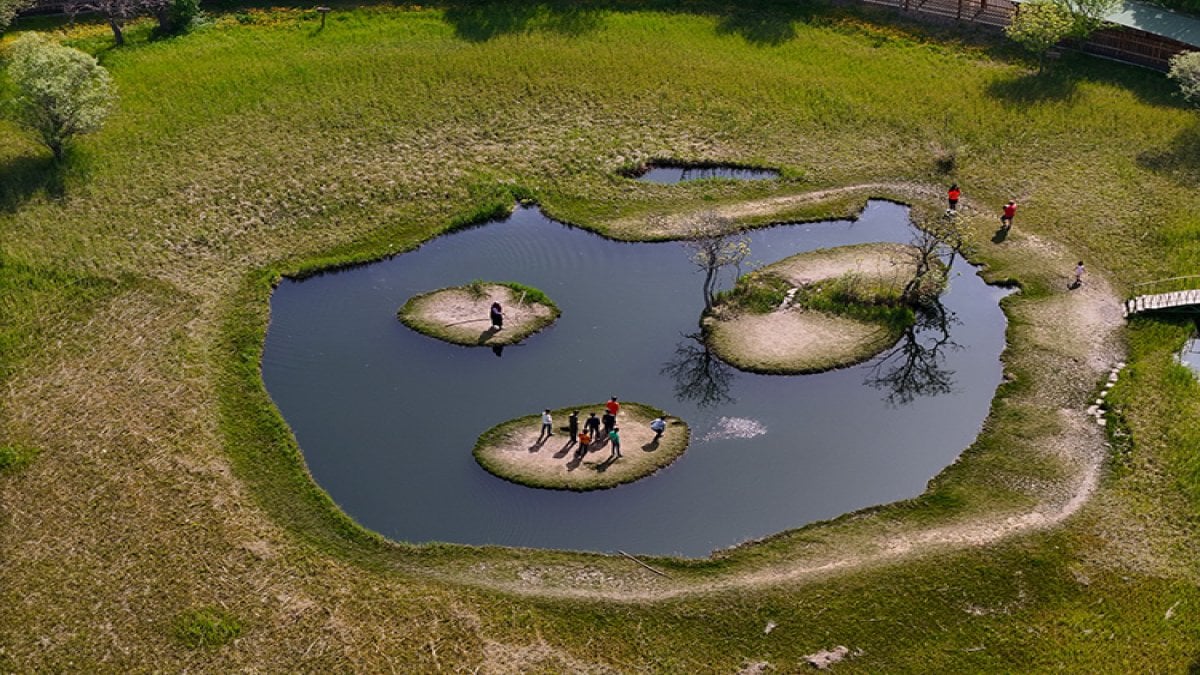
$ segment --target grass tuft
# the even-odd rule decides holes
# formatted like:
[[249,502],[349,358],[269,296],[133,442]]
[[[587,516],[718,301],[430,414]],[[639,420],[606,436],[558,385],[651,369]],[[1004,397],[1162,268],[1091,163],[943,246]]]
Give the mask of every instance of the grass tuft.
[[185,646],[192,648],[217,647],[233,641],[243,633],[243,626],[241,621],[231,614],[219,608],[206,607],[185,612],[176,619],[173,632],[174,637]]

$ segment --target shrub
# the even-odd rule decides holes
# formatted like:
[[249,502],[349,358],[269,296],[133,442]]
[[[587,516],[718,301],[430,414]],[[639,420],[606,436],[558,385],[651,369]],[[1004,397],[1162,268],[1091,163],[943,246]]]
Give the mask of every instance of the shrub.
[[1178,54],[1171,59],[1169,77],[1177,82],[1180,88],[1180,94],[1187,100],[1196,105],[1200,105],[1200,51],[1191,51]]

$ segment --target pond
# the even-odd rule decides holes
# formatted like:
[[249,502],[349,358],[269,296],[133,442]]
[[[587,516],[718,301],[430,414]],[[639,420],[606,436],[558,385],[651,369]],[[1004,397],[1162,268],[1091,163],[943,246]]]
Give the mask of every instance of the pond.
[[[1196,376],[1200,378],[1200,333],[1186,341],[1183,349],[1179,355],[1181,364],[1191,369]],[[1200,321],[1198,321],[1198,327],[1200,327]]]
[[639,181],[663,184],[672,184],[689,181],[718,178],[741,180],[767,180],[780,178],[780,171],[772,169],[759,169],[725,165],[660,165],[651,163],[645,172],[633,176]]
[[[274,293],[262,367],[266,387],[294,431],[315,481],[356,521],[393,539],[695,556],[868,506],[916,496],[976,438],[1000,379],[1005,320],[997,302],[1007,291],[984,284],[970,265],[958,260],[944,301],[945,315],[932,315],[881,358],[860,366],[814,375],[790,377],[742,374],[715,360],[693,338],[703,306],[702,278],[679,243],[620,243],[547,219],[537,209],[519,208],[506,220],[443,236],[396,258],[298,281],[284,280]],[[479,433],[508,419],[578,402],[601,401],[613,395],[664,409],[689,421],[694,434],[690,449],[669,468],[636,483],[588,494],[532,489],[499,480],[476,465],[471,450]],[[411,295],[476,279],[518,281],[544,289],[564,312],[556,325],[503,352],[450,345],[413,332],[396,320],[396,311]],[[858,220],[776,226],[752,232],[751,259],[764,265],[808,249],[876,241],[908,242],[912,234],[906,207],[872,201]]]

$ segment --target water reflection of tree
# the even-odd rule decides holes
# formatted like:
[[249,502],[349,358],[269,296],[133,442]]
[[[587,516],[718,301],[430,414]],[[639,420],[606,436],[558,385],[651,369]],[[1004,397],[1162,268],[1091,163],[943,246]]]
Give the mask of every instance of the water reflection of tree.
[[950,327],[960,321],[938,301],[919,310],[914,324],[906,329],[896,345],[876,358],[865,381],[869,386],[888,391],[886,399],[891,405],[906,405],[918,397],[942,395],[951,392],[955,383],[953,370],[947,369],[944,364],[946,352],[961,347],[950,338]]
[[699,407],[707,407],[736,402],[729,394],[735,374],[735,370],[716,356],[708,347],[700,333],[686,334],[683,340],[676,345],[674,358],[664,364],[660,372],[674,380],[674,392],[677,399],[696,403]]

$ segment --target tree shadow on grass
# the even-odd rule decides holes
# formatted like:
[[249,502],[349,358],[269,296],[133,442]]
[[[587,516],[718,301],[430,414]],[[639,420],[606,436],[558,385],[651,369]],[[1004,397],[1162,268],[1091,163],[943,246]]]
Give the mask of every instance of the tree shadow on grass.
[[987,95],[1001,102],[1011,105],[1027,105],[1042,102],[1055,102],[1068,101],[1076,95],[1078,79],[1064,72],[1048,71],[1041,73],[1027,73],[1011,78],[996,80],[987,85],[985,90]]
[[41,193],[52,200],[60,200],[66,195],[64,165],[48,156],[21,155],[9,159],[0,164],[0,211],[13,213],[30,199]]
[[766,45],[780,45],[797,37],[794,21],[798,18],[794,12],[756,10],[747,8],[738,11],[732,11],[724,15],[718,23],[716,31],[719,35],[738,34],[751,44]]
[[521,33],[533,30],[545,31],[569,37],[577,37],[601,27],[602,17],[598,7],[583,3],[547,2],[501,2],[493,3],[471,2],[463,0],[445,3],[443,18],[453,26],[457,37],[474,42],[483,42],[505,34]]
[[1183,185],[1193,186],[1200,182],[1200,124],[1193,124],[1180,132],[1173,141],[1165,147],[1144,151],[1138,155],[1136,161],[1139,166],[1150,171],[1166,176]]

